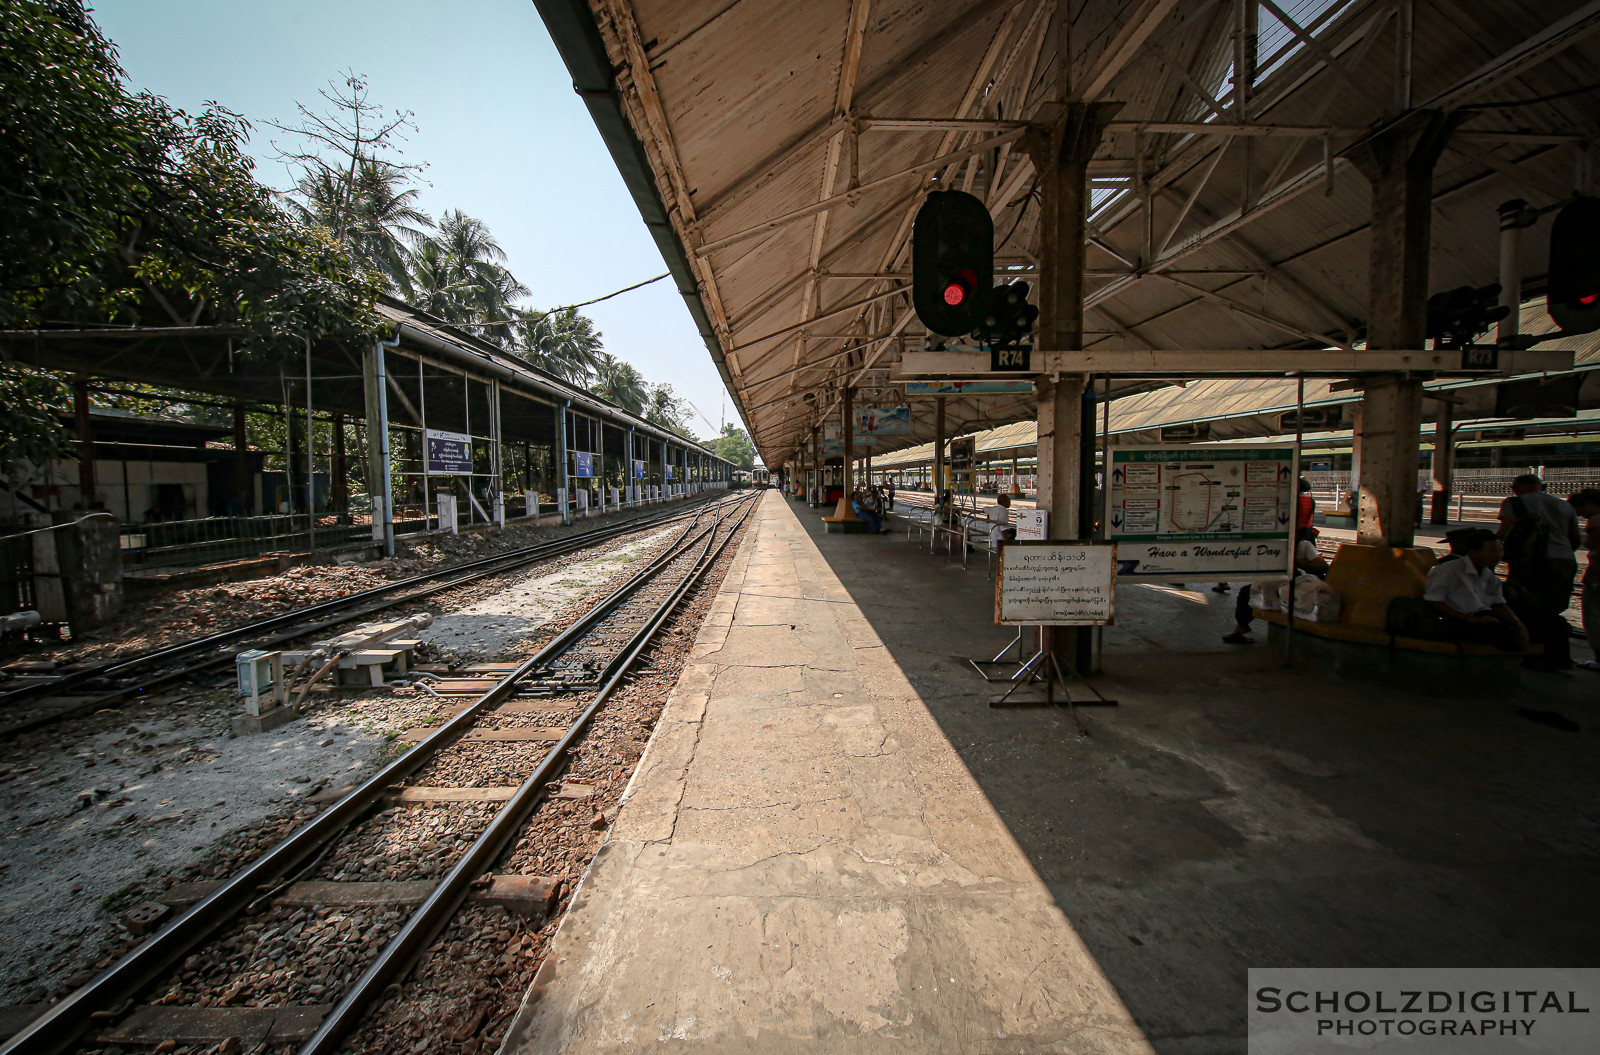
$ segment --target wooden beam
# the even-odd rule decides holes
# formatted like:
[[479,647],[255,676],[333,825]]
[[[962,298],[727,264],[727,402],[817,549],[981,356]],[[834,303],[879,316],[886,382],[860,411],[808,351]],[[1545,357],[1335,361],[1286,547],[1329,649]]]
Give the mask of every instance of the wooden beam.
[[1417,108],[1448,110],[1458,108],[1491,89],[1521,74],[1600,28],[1600,0],[1592,0],[1584,5],[1492,59],[1423,103]]
[[821,201],[789,212],[733,234],[702,244],[694,250],[696,256],[703,257],[728,246],[763,234],[841,204],[847,204],[872,191],[907,177],[923,174],[963,160],[970,156],[1019,139],[1024,130],[1018,129],[979,142],[919,164],[862,184],[855,190],[831,196]]
[[[1342,377],[1371,373],[1417,372],[1469,376],[1495,376],[1463,369],[1461,350],[1287,349],[1204,349],[1200,350],[1115,350],[1033,351],[1033,362],[1047,373],[1075,374],[1090,373],[1124,376],[1227,377],[1308,375]],[[989,370],[989,353],[969,351],[906,351],[898,375],[903,378],[968,378],[1029,380],[1034,374],[1015,373],[996,374]],[[1572,351],[1532,350],[1500,353],[1499,375],[1570,371],[1573,367]]]
[[1097,100],[1109,87],[1111,83],[1139,51],[1151,34],[1177,5],[1177,0],[1142,0],[1096,60],[1083,75],[1079,84],[1072,86],[1073,98],[1091,101]]

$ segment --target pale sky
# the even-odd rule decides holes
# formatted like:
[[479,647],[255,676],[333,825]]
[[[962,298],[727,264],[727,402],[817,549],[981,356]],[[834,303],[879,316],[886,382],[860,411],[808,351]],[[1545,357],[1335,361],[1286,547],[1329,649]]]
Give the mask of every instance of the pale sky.
[[[431,216],[456,207],[484,221],[507,252],[511,270],[532,290],[531,305],[546,308],[595,298],[666,270],[530,0],[90,0],[96,19],[116,45],[131,82],[189,110],[214,99],[255,123],[252,150],[261,161],[257,178],[280,189],[290,182],[285,169],[271,158],[269,118],[294,123],[296,101],[315,102],[317,89],[348,68],[368,77],[373,102],[414,112],[417,129],[405,147],[405,160],[427,163],[420,204]],[[720,378],[671,278],[584,310],[598,323],[608,351],[635,364],[650,382],[669,382],[711,420],[691,414],[691,428],[703,437],[715,434],[723,397]]]

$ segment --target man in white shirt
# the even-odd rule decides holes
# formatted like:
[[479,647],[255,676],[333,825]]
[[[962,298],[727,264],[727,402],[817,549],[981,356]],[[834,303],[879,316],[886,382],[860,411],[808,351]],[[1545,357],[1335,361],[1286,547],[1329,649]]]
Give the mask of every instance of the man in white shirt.
[[1015,538],[1015,532],[1011,528],[1010,495],[1000,494],[997,498],[997,505],[988,508],[985,514],[990,524],[990,538],[991,546],[998,549],[1000,542]]
[[1503,556],[1503,544],[1497,535],[1485,529],[1469,535],[1460,542],[1461,557],[1436,564],[1428,573],[1423,596],[1441,615],[1445,635],[1452,640],[1493,645],[1507,651],[1524,651],[1529,646],[1528,630],[1506,602],[1502,586],[1494,571]]

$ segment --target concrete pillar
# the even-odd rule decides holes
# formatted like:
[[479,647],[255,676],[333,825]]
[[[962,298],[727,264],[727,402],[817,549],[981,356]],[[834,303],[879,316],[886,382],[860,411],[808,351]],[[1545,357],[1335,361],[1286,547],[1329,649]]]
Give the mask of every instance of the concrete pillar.
[[851,503],[853,488],[854,460],[853,425],[853,389],[846,387],[843,391],[841,403],[842,417],[843,470],[842,493],[833,515],[836,520],[858,521]]
[[1437,415],[1431,465],[1432,485],[1430,523],[1437,525],[1448,525],[1453,487],[1453,408],[1451,403],[1440,400]]
[[[78,443],[78,457],[80,504],[84,510],[92,509],[96,500],[96,486],[93,441],[93,432],[90,416],[88,381],[80,378],[73,381],[74,416]],[[128,510],[129,520],[134,519],[134,510]]]
[[[1344,152],[1372,186],[1369,274],[1368,347],[1376,349],[1420,349],[1424,347],[1428,290],[1433,168],[1460,116],[1419,109]],[[1366,382],[1359,428],[1362,436],[1359,472],[1361,499],[1356,540],[1362,544],[1408,547],[1414,544],[1417,494],[1418,439],[1421,423],[1422,382],[1400,374],[1370,376]]]
[[[1052,127],[1035,126],[1022,141],[1033,161],[1041,194],[1040,231],[1039,349],[1046,372],[1038,381],[1038,507],[1048,511],[1050,539],[1081,538],[1080,512],[1084,507],[1084,377],[1049,372],[1049,352],[1082,349],[1089,166],[1106,124],[1121,107],[1119,103],[1073,101],[1063,104],[1060,117]],[[1062,666],[1085,674],[1092,669],[1092,636],[1074,629],[1040,635]]]

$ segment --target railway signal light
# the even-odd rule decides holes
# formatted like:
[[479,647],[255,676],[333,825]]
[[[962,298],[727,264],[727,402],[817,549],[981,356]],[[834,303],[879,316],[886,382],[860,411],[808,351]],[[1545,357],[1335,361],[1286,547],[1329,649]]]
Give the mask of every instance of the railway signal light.
[[961,191],[941,191],[931,193],[915,217],[913,235],[913,305],[918,317],[930,332],[951,338],[971,333],[982,320],[993,273],[993,221],[987,208],[979,198]]
[[1547,311],[1565,333],[1582,334],[1600,329],[1600,197],[1580,196],[1567,203],[1556,216],[1551,233],[1548,272]]
[[988,309],[973,335],[994,348],[1012,348],[1026,343],[1040,311],[1028,303],[1030,288],[1025,281],[1019,280],[1006,285],[995,287],[990,293]]
[[1463,286],[1431,296],[1427,303],[1426,336],[1435,340],[1437,349],[1466,349],[1475,337],[1487,331],[1510,313],[1510,307],[1498,303],[1501,291],[1499,282],[1479,287]]

